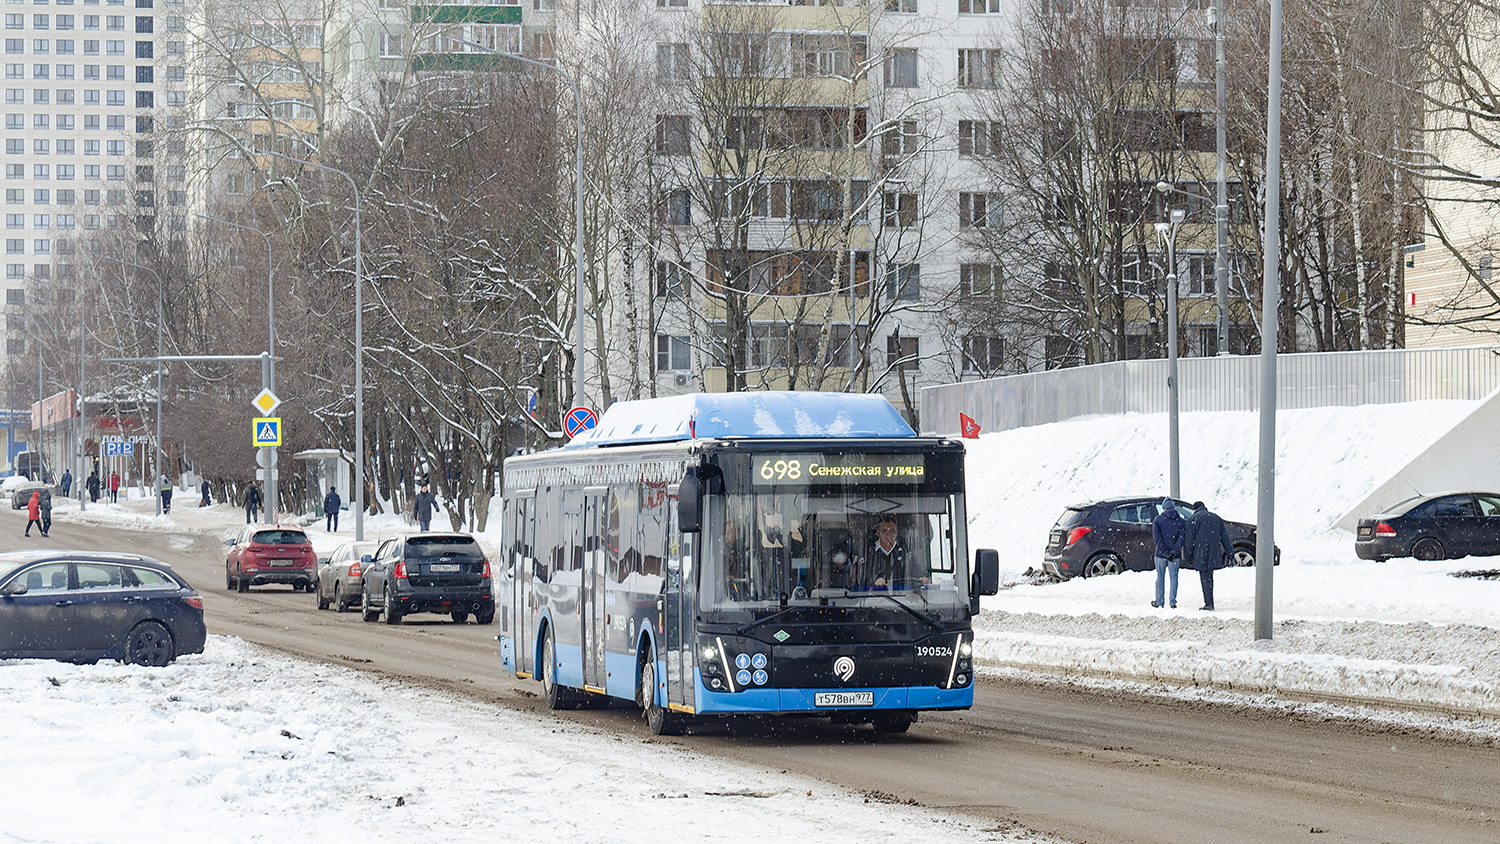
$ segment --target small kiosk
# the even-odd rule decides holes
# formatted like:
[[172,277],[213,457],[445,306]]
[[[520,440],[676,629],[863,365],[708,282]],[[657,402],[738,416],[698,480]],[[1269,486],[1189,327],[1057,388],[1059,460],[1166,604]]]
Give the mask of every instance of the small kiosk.
[[294,454],[294,459],[303,463],[308,499],[311,511],[321,518],[324,514],[322,507],[323,501],[330,487],[337,490],[346,508],[352,504],[352,468],[351,455],[338,449],[309,449]]

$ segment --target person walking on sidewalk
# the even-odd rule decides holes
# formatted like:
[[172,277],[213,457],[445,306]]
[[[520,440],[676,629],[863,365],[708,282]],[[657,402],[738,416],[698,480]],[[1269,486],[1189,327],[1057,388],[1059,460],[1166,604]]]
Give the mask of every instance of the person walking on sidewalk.
[[200,507],[206,507],[211,506],[210,485],[205,478],[201,483],[200,491],[201,495]]
[[1202,501],[1198,501],[1193,504],[1194,513],[1187,519],[1184,540],[1184,562],[1198,571],[1202,588],[1204,604],[1200,609],[1210,611],[1215,610],[1214,595],[1214,571],[1224,566],[1226,557],[1232,548],[1225,525],[1220,517],[1207,509]]
[[244,505],[246,512],[246,523],[249,524],[259,521],[259,513],[262,501],[262,496],[257,486],[251,484],[246,491],[244,499]]
[[118,472],[112,472],[109,480],[110,497],[111,503],[118,503],[118,493],[120,486],[120,477]]
[[99,499],[101,484],[97,469],[91,472],[85,483],[88,494],[92,503],[97,503]]
[[329,532],[337,532],[338,528],[340,509],[343,503],[335,488],[330,487],[323,503],[326,527]]
[[70,469],[66,469],[60,480],[60,488],[62,496],[65,498],[69,496],[73,481],[73,477]]
[[52,495],[49,489],[42,489],[39,494],[39,505],[40,525],[41,535],[45,537],[49,536],[52,523]]
[[422,532],[430,531],[430,524],[436,501],[428,486],[423,484],[413,503],[413,516],[418,523]]
[[1180,566],[1186,526],[1184,519],[1180,515],[1172,498],[1168,497],[1162,501],[1160,514],[1154,519],[1152,529],[1155,546],[1154,560],[1155,564],[1155,595],[1151,606],[1159,608],[1167,605],[1165,583],[1170,572],[1170,608],[1176,608]]
[[160,475],[158,485],[159,492],[161,499],[162,513],[168,513],[170,510],[171,502],[174,486],[164,473]]
[[24,536],[30,537],[30,529],[34,523],[41,532],[40,499],[40,491],[34,491],[27,505],[28,521],[25,529]]

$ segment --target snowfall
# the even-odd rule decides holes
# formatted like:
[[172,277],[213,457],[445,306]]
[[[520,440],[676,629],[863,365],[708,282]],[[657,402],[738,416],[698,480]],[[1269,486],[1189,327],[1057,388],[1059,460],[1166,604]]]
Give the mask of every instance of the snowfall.
[[[820,841],[1053,841],[1021,830],[1003,831],[919,807],[888,803],[817,781],[716,759],[693,750],[692,739],[632,741],[595,729],[406,686],[348,669],[294,659],[237,639],[214,635],[203,654],[183,657],[167,669],[0,660],[0,704],[6,749],[0,760],[7,801],[0,842],[509,840],[642,842],[663,840],[787,841],[816,835]],[[1054,583],[1035,578],[1049,529],[1067,505],[1109,496],[1165,493],[1167,420],[1161,413],[1095,418],[989,434],[968,442],[970,546],[998,548],[1006,586],[975,622],[981,670],[994,677],[1304,712],[1500,743],[1500,581],[1451,575],[1500,569],[1500,560],[1367,562],[1354,557],[1352,534],[1330,526],[1389,475],[1476,407],[1477,402],[1437,401],[1398,405],[1283,411],[1278,417],[1275,539],[1284,556],[1275,571],[1273,638],[1255,641],[1253,570],[1225,569],[1216,576],[1216,612],[1203,612],[1196,573],[1183,572],[1176,609],[1152,608],[1153,572]],[[1255,521],[1258,417],[1252,413],[1191,413],[1181,416],[1183,493],[1232,520]],[[181,492],[170,516],[154,516],[152,500],[135,493],[121,505],[59,503],[57,521],[221,536],[244,516],[229,505],[195,508],[196,496]],[[338,537],[307,526],[320,553],[350,536],[349,524]],[[405,526],[389,514],[366,521],[371,537]],[[406,747],[423,747],[424,761],[412,761]]]

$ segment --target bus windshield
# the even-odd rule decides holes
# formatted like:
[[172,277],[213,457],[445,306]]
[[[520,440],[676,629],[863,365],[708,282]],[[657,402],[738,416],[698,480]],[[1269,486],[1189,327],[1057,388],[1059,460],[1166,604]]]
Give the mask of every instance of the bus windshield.
[[699,593],[705,610],[748,610],[754,613],[783,606],[857,606],[889,604],[892,598],[935,618],[952,619],[964,617],[969,603],[962,496],[882,491],[877,493],[846,491],[815,492],[799,490],[727,495],[714,500],[705,536],[722,537],[722,542],[707,542]]

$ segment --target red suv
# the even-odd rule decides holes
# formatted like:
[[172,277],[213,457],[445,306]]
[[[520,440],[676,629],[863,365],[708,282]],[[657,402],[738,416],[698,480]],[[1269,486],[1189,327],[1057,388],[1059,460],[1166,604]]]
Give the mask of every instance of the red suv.
[[275,583],[291,584],[294,591],[301,589],[311,592],[317,588],[317,560],[308,537],[298,526],[264,525],[247,526],[237,537],[224,541],[229,548],[226,555],[226,588],[244,593],[252,585]]

